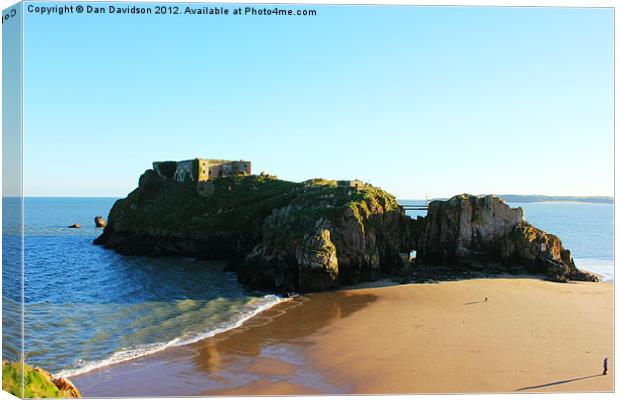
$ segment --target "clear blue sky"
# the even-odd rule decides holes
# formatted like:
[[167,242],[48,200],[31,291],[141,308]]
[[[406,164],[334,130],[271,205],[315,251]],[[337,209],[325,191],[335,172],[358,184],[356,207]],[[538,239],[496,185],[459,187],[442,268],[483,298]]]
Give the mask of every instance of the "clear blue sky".
[[446,196],[464,192],[569,195],[613,195],[613,14],[611,9],[380,7],[315,6],[317,17],[76,15],[42,16],[25,12],[24,65],[25,195],[123,196],[137,186],[138,176],[156,160],[202,157],[252,160],[255,173],[264,171],[295,182],[314,177],[364,179],[403,198]]

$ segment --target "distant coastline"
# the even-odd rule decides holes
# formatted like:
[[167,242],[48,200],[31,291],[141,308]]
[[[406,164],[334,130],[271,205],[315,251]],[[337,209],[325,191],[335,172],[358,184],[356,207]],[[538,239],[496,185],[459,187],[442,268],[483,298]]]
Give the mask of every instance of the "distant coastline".
[[[524,203],[547,202],[573,202],[590,203],[609,204],[613,204],[614,200],[613,196],[561,196],[539,195],[527,195],[505,194],[500,194],[495,196],[497,196],[509,203]],[[399,199],[400,202],[420,201],[413,199]],[[449,198],[433,198],[428,201],[439,200],[446,200]],[[484,196],[483,194],[478,196]]]
[[610,196],[558,196],[536,195],[519,195],[503,194],[498,196],[510,203],[520,203],[543,202],[573,202],[594,203],[613,204],[614,198]]

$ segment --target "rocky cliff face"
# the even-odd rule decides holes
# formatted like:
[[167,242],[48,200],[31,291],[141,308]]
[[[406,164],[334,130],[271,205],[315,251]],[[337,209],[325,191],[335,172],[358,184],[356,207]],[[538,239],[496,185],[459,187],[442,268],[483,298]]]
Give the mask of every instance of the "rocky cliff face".
[[394,273],[404,266],[399,253],[410,251],[414,238],[414,223],[404,213],[393,196],[377,188],[366,186],[359,188],[338,186],[335,181],[315,180],[299,183],[288,182],[261,176],[244,176],[215,179],[213,194],[207,197],[198,195],[193,188],[159,176],[149,169],[140,178],[139,187],[123,199],[116,202],[108,217],[108,224],[103,233],[95,242],[124,254],[192,256],[207,259],[228,259],[238,274],[239,281],[255,288],[283,291],[304,291],[323,290],[374,278],[378,272]]
[[324,290],[347,284],[375,279],[379,273],[397,273],[404,265],[401,253],[407,253],[411,250],[412,232],[412,222],[388,194],[375,188],[362,190],[362,197],[357,201],[350,201],[335,211],[328,202],[313,210],[306,205],[294,203],[274,211],[264,222],[261,241],[241,263],[238,272],[240,281],[255,287],[266,287],[272,282],[282,290]]
[[487,196],[482,198],[468,195],[462,195],[453,197],[447,201],[434,201],[430,203],[426,218],[424,232],[419,240],[417,252],[418,259],[433,263],[452,263],[470,258],[482,259],[486,256],[493,258],[496,246],[499,240],[524,220],[522,208],[512,209],[497,197]]
[[517,273],[543,274],[555,281],[566,282],[570,280],[579,280],[596,281],[596,276],[577,270],[569,251],[563,247],[560,239],[525,222],[522,208],[511,209],[503,200],[493,196],[479,197],[468,195],[460,195],[445,201],[435,201],[430,203],[423,233],[418,239],[417,248],[417,262],[421,264],[437,264],[450,265],[463,268],[499,264],[508,272]]

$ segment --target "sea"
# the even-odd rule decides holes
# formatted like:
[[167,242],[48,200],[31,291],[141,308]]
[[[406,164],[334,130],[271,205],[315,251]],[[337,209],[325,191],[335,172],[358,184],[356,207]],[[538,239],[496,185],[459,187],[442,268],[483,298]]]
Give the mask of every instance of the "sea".
[[[210,262],[178,257],[153,258],[121,255],[91,243],[103,230],[94,226],[94,217],[100,215],[106,218],[116,198],[51,198],[31,197],[24,199],[24,333],[25,361],[59,375],[72,376],[169,348],[194,342],[238,326],[259,312],[287,300],[272,294],[252,290],[238,284],[234,273],[225,271],[223,262]],[[572,252],[578,267],[600,274],[607,280],[613,280],[613,206],[609,204],[575,203],[526,203],[510,205],[523,207],[527,220],[544,230],[558,235]],[[12,261],[19,258],[20,240],[6,221],[12,221],[4,209],[3,244],[3,359],[18,359],[19,337],[20,288],[19,265]],[[67,228],[74,223],[82,224],[80,229]],[[412,211],[409,215],[424,215],[424,211]]]

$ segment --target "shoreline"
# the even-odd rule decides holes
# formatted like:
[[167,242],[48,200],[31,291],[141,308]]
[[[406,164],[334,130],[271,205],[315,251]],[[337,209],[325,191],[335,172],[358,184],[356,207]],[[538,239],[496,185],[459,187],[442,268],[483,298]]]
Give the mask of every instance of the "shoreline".
[[272,294],[268,294],[261,298],[273,297],[275,299],[268,303],[260,306],[253,310],[241,315],[239,319],[228,323],[223,327],[219,327],[186,339],[182,339],[178,337],[164,343],[155,343],[143,345],[139,348],[134,348],[117,351],[107,358],[102,360],[89,362],[83,366],[69,369],[64,369],[54,374],[57,377],[71,378],[102,369],[108,368],[118,364],[130,362],[134,360],[153,355],[171,348],[187,346],[208,339],[217,335],[224,334],[228,331],[242,327],[248,321],[265,311],[291,299]]
[[[530,391],[609,391],[613,386],[613,371],[605,378],[581,374],[576,365],[592,370],[602,362],[601,354],[613,357],[613,282],[562,284],[521,276],[508,278],[492,278],[405,285],[382,281],[367,283],[330,292],[316,293],[285,301],[259,313],[240,326],[192,344],[171,348],[143,357],[70,377],[87,397],[150,395],[335,394],[510,392],[520,388]],[[528,370],[526,363],[542,343],[541,351],[553,352],[553,370],[539,359],[528,369],[540,379],[529,379],[526,373],[509,374],[492,361],[501,353],[501,360],[511,360]],[[501,339],[529,346],[526,359],[500,345]],[[510,323],[520,334],[498,327],[507,320],[507,313],[520,316]],[[472,372],[473,366],[495,375],[493,383]],[[434,368],[411,367],[409,360],[423,360]],[[537,385],[588,376],[583,380],[541,387]],[[447,382],[444,376],[460,376],[459,384]],[[489,297],[489,302],[467,302],[475,297]],[[538,297],[544,297],[545,311],[541,316]],[[579,351],[580,338],[590,350]],[[399,344],[404,336],[415,345]],[[411,376],[425,377],[412,383]],[[586,329],[594,325],[594,333]]]
[[[109,357],[103,360],[88,362],[84,366],[60,370],[53,375],[57,377],[71,378],[97,371],[97,370],[109,368],[115,365],[130,362],[134,360],[154,355],[167,349],[186,346],[196,343],[241,327],[245,323],[262,313],[284,302],[291,301],[293,297],[284,297],[274,294],[269,294],[262,297],[274,296],[277,300],[269,304],[264,305],[235,321],[231,321],[227,326],[211,330],[187,339],[176,338],[164,343],[155,343],[143,345],[140,349],[128,349],[115,352]],[[449,282],[459,282],[483,279],[529,279],[546,280],[543,275],[512,275],[508,273],[484,277],[460,278],[453,280],[440,280],[433,282],[413,282],[409,284],[437,284]],[[346,291],[371,288],[403,285],[388,278],[382,278],[376,281],[363,282],[355,285],[351,285],[323,293]],[[601,283],[615,284],[613,279],[605,279],[604,275],[586,269],[580,268],[585,271],[597,276]]]
[[[609,278],[603,273],[598,271],[595,271],[587,267],[578,266],[581,271],[587,272],[594,275],[598,277],[600,282],[607,282],[612,283],[615,281],[614,268],[613,269],[614,262],[613,260],[607,261],[609,260],[592,259],[588,259],[591,261],[585,263],[600,262],[606,265],[610,265],[612,266],[611,270],[611,274]],[[587,259],[576,259],[581,265]]]

